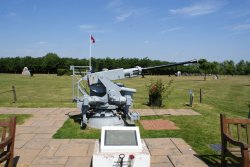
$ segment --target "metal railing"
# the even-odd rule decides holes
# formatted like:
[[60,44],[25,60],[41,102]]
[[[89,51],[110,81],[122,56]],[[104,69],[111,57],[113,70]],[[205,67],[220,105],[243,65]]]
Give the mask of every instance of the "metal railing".
[[83,93],[83,91],[86,91],[85,87],[82,82],[83,81],[83,77],[87,74],[90,69],[89,66],[70,66],[70,70],[72,70],[72,97],[73,101],[74,101],[80,98],[80,97]]

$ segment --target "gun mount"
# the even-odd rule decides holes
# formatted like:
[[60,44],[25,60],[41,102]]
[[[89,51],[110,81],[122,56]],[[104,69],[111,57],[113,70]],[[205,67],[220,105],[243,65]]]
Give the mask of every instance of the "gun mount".
[[84,87],[83,90],[78,82],[78,89],[82,96],[75,99],[77,103],[78,108],[80,109],[82,114],[81,127],[85,128],[87,125],[94,128],[100,128],[103,126],[121,126],[133,124],[133,121],[141,119],[139,113],[131,111],[130,110],[133,106],[133,93],[136,93],[136,89],[126,87],[120,83],[115,83],[111,81],[118,80],[127,78],[136,77],[143,74],[144,71],[161,68],[193,63],[197,63],[197,60],[192,60],[190,61],[156,66],[143,68],[138,66],[134,68],[124,69],[123,68],[103,71],[93,73],[89,73],[85,75],[79,82],[83,81],[82,79],[87,80],[89,88],[89,93]]

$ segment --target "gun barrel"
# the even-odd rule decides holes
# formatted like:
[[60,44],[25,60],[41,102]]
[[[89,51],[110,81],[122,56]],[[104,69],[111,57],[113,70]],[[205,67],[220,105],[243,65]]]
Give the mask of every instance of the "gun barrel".
[[150,70],[155,69],[166,67],[170,67],[175,66],[187,64],[198,63],[198,62],[195,58],[194,60],[182,62],[177,63],[169,64],[162,65],[149,67],[143,68],[142,67],[142,71]]

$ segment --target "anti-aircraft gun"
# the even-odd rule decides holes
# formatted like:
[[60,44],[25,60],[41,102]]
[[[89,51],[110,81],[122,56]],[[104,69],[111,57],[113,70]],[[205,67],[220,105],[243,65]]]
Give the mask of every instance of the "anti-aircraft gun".
[[190,61],[156,66],[143,68],[138,66],[134,68],[125,69],[121,68],[118,69],[108,70],[93,73],[89,73],[83,78],[88,81],[89,90],[89,94],[86,89],[82,89],[78,87],[79,91],[84,95],[80,98],[76,99],[78,108],[80,108],[82,113],[81,127],[84,128],[88,125],[88,126],[96,128],[100,128],[103,126],[117,126],[130,125],[132,122],[140,119],[140,115],[136,112],[130,111],[133,105],[133,95],[136,91],[136,89],[126,87],[120,83],[115,83],[111,81],[117,80],[134,77],[141,75],[146,71],[160,68],[176,66],[180,65],[193,63],[197,63],[197,60],[192,60]]

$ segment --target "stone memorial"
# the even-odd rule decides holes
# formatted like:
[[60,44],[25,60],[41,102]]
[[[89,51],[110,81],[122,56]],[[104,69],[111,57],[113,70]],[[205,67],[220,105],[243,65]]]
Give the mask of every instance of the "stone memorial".
[[29,76],[31,76],[30,72],[27,67],[24,67],[22,73],[22,75]]
[[139,131],[139,127],[132,127],[112,126],[106,126],[102,128],[101,137],[101,141],[96,141],[94,150],[93,159],[93,167],[130,167],[150,167],[150,154],[148,149],[146,145],[143,140],[141,140]]

